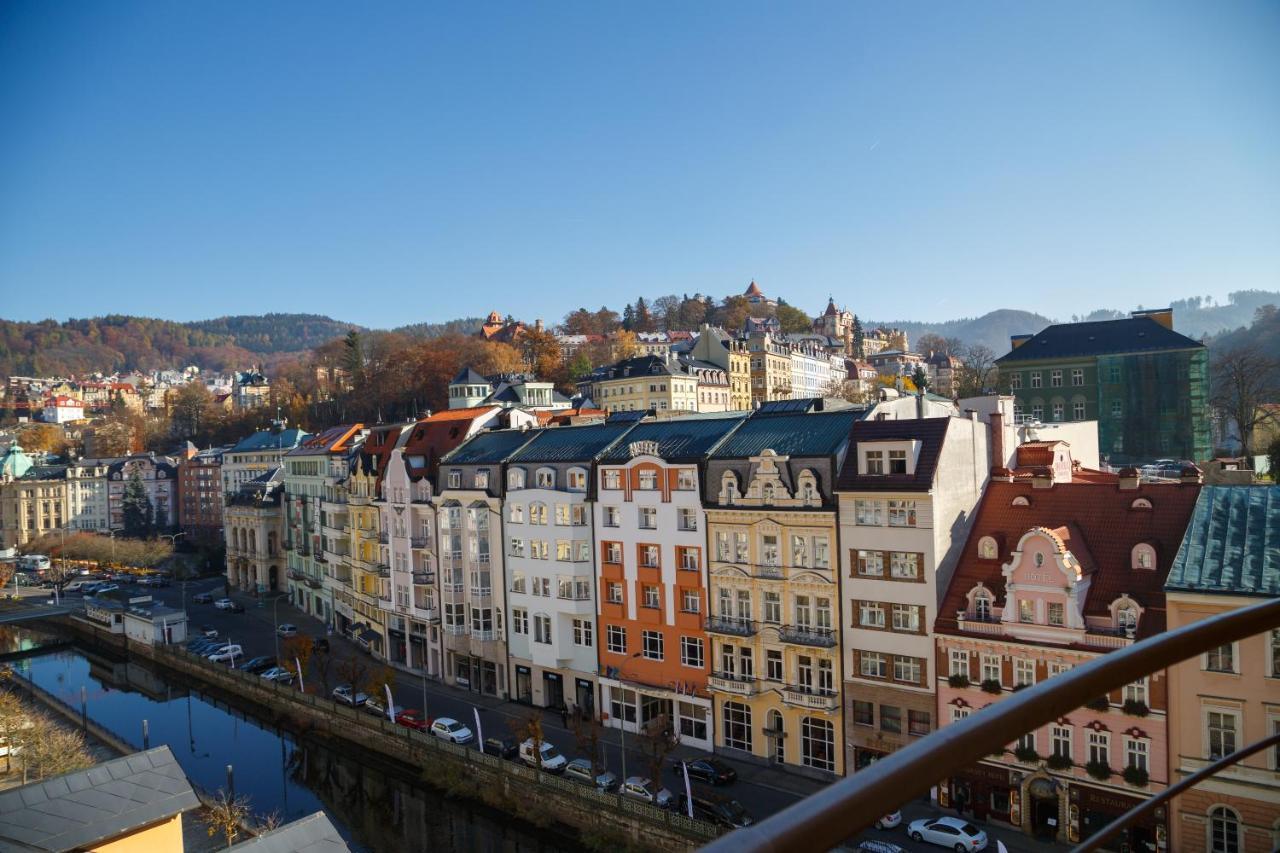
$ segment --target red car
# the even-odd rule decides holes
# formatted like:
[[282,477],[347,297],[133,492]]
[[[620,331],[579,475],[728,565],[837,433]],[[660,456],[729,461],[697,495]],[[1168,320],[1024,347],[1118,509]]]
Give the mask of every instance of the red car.
[[427,732],[431,721],[424,717],[421,711],[414,709],[405,709],[396,714],[395,720],[397,724],[420,731]]

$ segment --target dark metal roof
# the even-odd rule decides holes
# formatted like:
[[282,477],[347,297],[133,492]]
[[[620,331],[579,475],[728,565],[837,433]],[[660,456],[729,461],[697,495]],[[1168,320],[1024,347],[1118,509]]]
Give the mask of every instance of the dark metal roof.
[[823,411],[823,398],[800,398],[794,399],[768,401],[761,403],[754,413],[758,416],[766,416],[780,414],[807,413],[815,411]]
[[601,462],[622,462],[630,457],[628,447],[632,442],[655,441],[658,445],[658,457],[670,461],[700,460],[711,452],[721,440],[746,420],[746,413],[733,413],[718,417],[680,417],[667,420],[641,423],[600,457]]
[[260,430],[245,438],[229,449],[227,452],[246,452],[264,450],[290,449],[295,447],[308,436],[307,432],[294,428],[277,432],[269,430]]
[[251,851],[255,853],[334,853],[351,849],[322,810],[233,846],[231,851]]
[[46,851],[85,850],[200,806],[199,800],[168,746],[161,746],[46,780],[0,793],[0,848]]
[[1206,486],[1201,490],[1190,522],[1169,574],[1165,589],[1210,593],[1267,596],[1280,596],[1280,486],[1242,486]]
[[720,459],[745,458],[757,455],[768,448],[783,456],[822,456],[836,452],[847,439],[851,426],[859,415],[852,411],[839,411],[804,414],[786,414],[761,417],[751,416],[711,454],[711,458]]
[[[927,491],[931,488],[948,428],[952,418],[937,418],[890,420],[859,420],[852,426],[850,448],[837,481],[837,491]],[[890,440],[919,440],[921,447],[912,474],[865,476],[858,473],[858,443]]]
[[609,414],[607,418],[607,423],[634,423],[642,420],[651,413],[642,409],[641,411],[620,411]]
[[518,430],[496,430],[487,432],[479,433],[449,453],[441,460],[443,464],[492,464],[501,463],[534,437],[530,431]]
[[1001,364],[1013,362],[1169,350],[1199,349],[1204,345],[1186,336],[1167,328],[1149,317],[1144,316],[1113,320],[1051,325],[1031,337],[1018,347],[996,361]]
[[588,462],[608,449],[632,428],[631,424],[606,423],[590,425],[548,428],[537,431],[531,441],[509,457],[508,463],[538,463],[579,461]]
[[490,386],[489,380],[469,366],[462,369],[458,375],[454,377],[450,384],[455,385],[465,384],[466,385],[479,385]]

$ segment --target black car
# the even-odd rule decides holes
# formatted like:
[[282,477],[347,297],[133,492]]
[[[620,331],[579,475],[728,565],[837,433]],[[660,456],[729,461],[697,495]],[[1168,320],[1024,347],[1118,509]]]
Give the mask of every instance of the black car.
[[680,773],[687,764],[689,778],[717,785],[726,785],[735,781],[737,777],[736,771],[732,768],[715,758],[700,758],[685,762],[677,759],[673,764],[673,769],[676,773]]
[[253,674],[258,674],[268,669],[277,665],[277,659],[273,656],[260,656],[251,659],[243,664],[240,668],[244,671]]
[[[692,802],[692,814],[694,818],[714,823],[730,829],[751,826],[755,820],[737,800],[718,797],[713,794],[700,792],[695,790]],[[678,798],[678,813],[687,815],[689,811],[688,800],[682,792]]]
[[490,737],[485,739],[482,745],[482,750],[486,754],[506,759],[514,759],[518,753],[518,745],[514,739],[503,737]]
[[238,602],[232,602],[231,606],[227,608],[230,612],[235,613],[244,613],[245,609],[243,605]]
[[210,592],[202,592],[194,595],[192,599],[193,603],[202,604],[211,604],[214,600],[214,595]]

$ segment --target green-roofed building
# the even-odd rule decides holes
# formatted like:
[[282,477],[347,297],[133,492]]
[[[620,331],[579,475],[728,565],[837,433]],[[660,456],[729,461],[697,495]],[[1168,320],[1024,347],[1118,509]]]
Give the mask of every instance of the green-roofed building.
[[1001,383],[1015,398],[1015,413],[1019,418],[1044,422],[1098,421],[1100,451],[1113,465],[1149,462],[1162,457],[1199,462],[1211,457],[1208,351],[1203,344],[1173,330],[1172,310],[1136,311],[1126,319],[1052,325],[1033,335],[1014,335],[1010,352],[997,360]]
[[[1280,596],[1280,486],[1207,486],[1203,488],[1165,584],[1168,630]],[[1183,778],[1214,760],[1280,731],[1280,631],[1278,627],[1177,664],[1168,671],[1168,752],[1172,777]],[[1272,851],[1280,828],[1280,786],[1275,749],[1258,752],[1173,800],[1169,849],[1181,851],[1209,850]]]

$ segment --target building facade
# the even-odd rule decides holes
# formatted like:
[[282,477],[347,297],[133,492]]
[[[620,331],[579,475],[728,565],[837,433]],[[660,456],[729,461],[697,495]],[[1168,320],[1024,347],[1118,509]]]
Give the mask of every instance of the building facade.
[[[1201,490],[1192,519],[1165,586],[1169,630],[1280,595],[1280,554],[1275,546],[1275,534],[1280,528],[1280,486],[1206,486]],[[1169,780],[1177,781],[1234,751],[1280,731],[1280,628],[1217,649],[1169,668]],[[1280,848],[1280,749],[1272,748],[1254,754],[1179,795],[1172,805],[1170,850],[1194,852],[1268,853]]]
[[763,402],[792,399],[791,351],[789,346],[777,336],[769,332],[757,332],[746,335],[745,347],[750,356],[752,406],[757,406]]
[[203,451],[198,451],[178,462],[178,523],[189,542],[216,542],[223,540],[223,512],[224,496],[221,479],[221,464],[224,448],[213,448]]
[[638,411],[698,411],[698,380],[680,360],[671,357],[639,356],[621,361],[593,372],[590,379],[579,385],[595,403],[609,412]]
[[227,500],[223,510],[223,530],[226,554],[228,583],[235,588],[258,595],[269,595],[285,590],[285,552],[283,548],[283,525],[282,502],[284,491],[284,478],[282,468],[278,467],[240,486],[236,494]]
[[112,527],[108,496],[108,472],[111,465],[119,459],[113,458],[81,458],[70,461],[67,474],[68,510],[68,525],[77,530],[107,534]]
[[151,505],[155,528],[166,530],[178,524],[177,480],[178,470],[177,462],[169,457],[150,453],[133,455],[115,460],[107,468],[107,493],[110,528],[124,530],[124,498],[130,481],[136,472],[142,482]]
[[270,429],[256,431],[224,452],[221,467],[221,474],[224,497],[229,497],[236,493],[241,485],[262,475],[282,465],[285,454],[296,448],[307,435],[306,431],[285,428],[284,423],[276,420]]
[[67,515],[67,465],[29,465],[21,476],[12,479],[6,478],[0,485],[0,524],[3,528],[3,548],[8,549],[22,546],[47,534],[63,529]]

